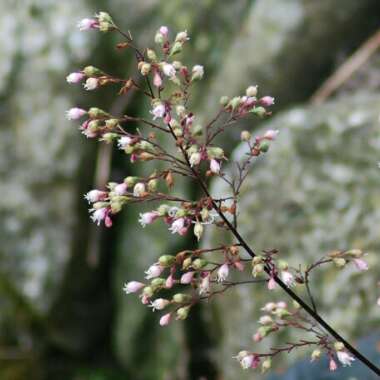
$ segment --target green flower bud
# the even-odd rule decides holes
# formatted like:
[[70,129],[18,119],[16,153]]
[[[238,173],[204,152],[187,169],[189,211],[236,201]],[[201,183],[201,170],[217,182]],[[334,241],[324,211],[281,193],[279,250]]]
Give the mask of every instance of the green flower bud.
[[193,136],[201,136],[203,133],[203,127],[201,125],[197,124],[198,125],[193,125],[191,129],[191,132]]
[[202,224],[198,222],[196,224],[195,222],[194,229],[194,234],[197,238],[198,242],[199,241],[203,234],[204,228]]
[[345,349],[343,348],[345,348],[343,343],[341,342],[335,342],[334,345],[334,347],[336,351],[341,351]]
[[192,259],[189,257],[185,259],[182,264],[182,269],[186,270],[187,269],[191,266],[192,262]]
[[185,216],[187,215],[187,211],[183,209],[178,209],[175,215],[176,218],[180,218]]
[[335,258],[334,257],[333,262],[338,268],[343,268],[346,264],[346,260],[343,258]]
[[179,320],[183,320],[187,318],[190,310],[190,306],[186,306],[178,309],[176,315],[177,315],[176,319]]
[[104,74],[104,72],[97,68],[93,66],[87,66],[81,71],[88,77],[93,77],[100,76]]
[[204,221],[204,222],[209,220],[210,214],[208,209],[206,208],[204,208],[202,209],[200,214],[201,214],[202,221]]
[[173,130],[173,134],[174,133],[176,137],[180,137],[183,136],[183,132],[182,129],[178,128],[174,128]]
[[152,61],[156,62],[157,60],[157,56],[154,50],[151,49],[147,49],[147,55],[148,59],[150,59]]
[[233,98],[229,101],[228,106],[232,108],[232,110],[235,110],[240,104],[241,98],[239,97],[235,97]]
[[99,131],[98,130],[101,125],[101,122],[98,120],[93,120],[88,123],[88,129],[93,132]]
[[356,258],[359,258],[363,256],[363,251],[359,249],[350,249],[352,250],[345,251],[345,255],[352,256]]
[[129,176],[125,178],[124,177],[124,182],[127,186],[129,189],[129,187],[133,187],[137,182],[139,178],[134,176]]
[[251,138],[251,133],[248,131],[245,130],[241,132],[241,141],[249,141]]
[[173,61],[172,64],[173,66],[177,71],[181,69],[183,65],[182,64],[180,61]]
[[147,186],[149,192],[155,192],[157,190],[158,184],[158,180],[156,179],[151,179],[153,180],[149,180]]
[[271,367],[272,361],[271,363],[271,358],[268,358],[264,360],[261,367],[262,371],[262,373],[263,373],[269,370]]
[[246,95],[250,97],[256,97],[258,92],[258,87],[256,86],[249,86],[246,90]]
[[260,255],[255,256],[252,260],[252,266],[253,266],[257,264],[261,264],[263,261],[263,257]]
[[318,349],[316,349],[312,352],[311,357],[311,361],[313,361],[318,360],[321,356],[321,351]]
[[104,111],[100,109],[95,107],[91,107],[88,111],[88,114],[91,119],[95,119],[104,117],[108,117],[110,115]]
[[150,72],[151,68],[151,65],[149,63],[145,62],[144,62],[142,63],[141,63],[140,67],[140,71],[143,76],[147,76]]
[[99,209],[104,208],[109,206],[109,203],[107,202],[97,202],[95,203],[94,203],[92,207],[94,207],[92,208],[96,210]]
[[158,277],[159,278],[155,278],[151,281],[151,285],[150,285],[153,289],[155,291],[159,289],[165,285],[166,280],[162,278]]
[[114,133],[106,133],[102,135],[102,139],[100,140],[107,142],[105,143],[109,143],[114,142],[112,141],[116,139],[120,136],[118,134]]
[[170,208],[167,204],[161,204],[157,209],[157,211],[160,217],[161,216],[165,216],[167,215]]
[[164,267],[168,267],[175,263],[175,259],[176,261],[175,256],[171,255],[164,255],[160,257],[159,260],[158,259],[160,265]]
[[154,39],[155,43],[159,45],[163,45],[164,41],[164,37],[162,33],[158,32],[157,32]]
[[172,56],[181,52],[182,50],[182,43],[180,42],[175,42],[172,47],[170,52],[170,56]]
[[190,302],[192,299],[192,297],[190,295],[182,293],[178,293],[174,295],[172,299],[173,301],[173,302],[181,304],[182,303]]
[[106,123],[106,127],[111,129],[116,128],[119,124],[119,120],[114,118],[106,120],[105,125]]
[[117,213],[121,211],[122,210],[123,202],[118,201],[114,201],[112,200],[110,204],[111,209],[112,213],[116,214]]
[[278,268],[281,270],[288,270],[289,266],[287,262],[283,260],[279,260],[278,263]]
[[196,259],[192,262],[192,267],[196,270],[202,269],[204,267],[209,263],[207,261],[203,259],[198,258]]
[[227,106],[227,104],[228,104],[230,100],[228,96],[223,96],[219,99],[221,100],[219,101],[222,106]]
[[154,295],[154,292],[151,286],[146,286],[148,287],[144,287],[142,293],[145,296],[150,298],[151,297]]
[[211,147],[207,148],[207,153],[209,157],[209,158],[222,159],[224,156],[224,152],[222,148],[218,147]]
[[256,115],[260,117],[264,117],[266,115],[266,111],[264,107],[258,106],[260,107],[255,107],[251,110],[248,112],[254,113]]
[[260,144],[259,148],[261,152],[266,153],[269,149],[270,145],[269,142],[265,141],[262,141]]
[[256,264],[255,266],[254,264],[252,271],[252,275],[253,277],[257,277],[260,274],[264,272],[264,265],[262,264]]

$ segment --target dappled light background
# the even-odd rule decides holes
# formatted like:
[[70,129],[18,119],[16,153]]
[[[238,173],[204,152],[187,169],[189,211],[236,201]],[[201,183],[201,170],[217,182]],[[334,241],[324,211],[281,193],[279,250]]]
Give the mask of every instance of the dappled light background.
[[[97,106],[115,113],[148,114],[149,106],[140,95],[117,96],[115,86],[88,93],[82,87],[66,84],[65,75],[90,64],[124,78],[134,69],[132,52],[114,49],[120,38],[112,33],[79,32],[76,23],[100,10],[109,12],[122,29],[131,31],[138,44],[150,46],[158,26],[166,25],[174,32],[186,29],[192,38],[184,54],[190,63],[205,65],[205,77],[193,94],[192,103],[200,122],[210,119],[217,110],[220,95],[238,95],[250,84],[259,84],[261,94],[275,96],[274,116],[267,122],[243,122],[240,128],[255,129],[269,128],[281,130],[278,139],[267,156],[255,166],[243,190],[240,230],[256,251],[276,247],[291,264],[310,262],[331,250],[358,247],[368,252],[371,271],[363,275],[351,270],[323,270],[313,276],[313,288],[324,316],[346,336],[361,344],[368,356],[379,363],[380,311],[375,302],[379,296],[380,206],[380,66],[380,35],[380,4],[378,0],[241,0],[229,1],[207,0],[64,0],[2,0],[0,18],[0,239],[0,380],[44,379],[68,380],[201,380],[265,379],[264,375],[243,372],[232,358],[240,349],[251,347],[260,307],[269,300],[267,293],[250,287],[236,289],[210,304],[197,308],[188,319],[164,329],[158,326],[158,316],[121,291],[124,281],[137,278],[158,256],[195,243],[173,238],[161,225],[142,229],[137,222],[139,209],[129,208],[116,218],[113,229],[97,227],[90,222],[83,194],[95,187],[103,187],[108,179],[119,181],[128,174],[138,175],[141,170],[116,149],[85,138],[65,116],[65,110],[75,105],[85,108]],[[370,372],[358,364],[332,375],[326,373],[324,363],[310,366],[300,354],[284,355],[270,379],[372,379]],[[239,157],[239,126],[219,143],[230,153]],[[288,337],[280,336],[266,342],[267,347],[284,342]],[[198,190],[184,182],[183,191],[193,197]],[[323,86],[329,78],[340,79],[335,88]],[[224,238],[210,233],[203,244]],[[213,186],[215,193],[222,192],[224,186],[216,181]],[[356,52],[360,59],[353,62],[348,58]]]

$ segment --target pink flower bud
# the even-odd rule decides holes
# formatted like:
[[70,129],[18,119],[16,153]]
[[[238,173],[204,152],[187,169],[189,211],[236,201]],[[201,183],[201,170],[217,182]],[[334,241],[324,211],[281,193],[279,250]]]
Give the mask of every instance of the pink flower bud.
[[275,139],[277,136],[279,132],[279,130],[268,130],[262,137],[262,139],[271,140],[275,140]]
[[90,29],[94,29],[99,27],[99,24],[97,20],[95,19],[83,18],[77,25],[80,31],[85,31]]
[[107,214],[105,218],[105,226],[108,228],[112,227],[113,223],[111,217]]
[[163,267],[158,264],[154,264],[150,266],[147,271],[145,271],[146,276],[145,277],[146,279],[150,279],[155,278],[160,276],[164,269]]
[[207,274],[202,278],[199,289],[199,294],[201,295],[208,294],[210,290],[210,274],[208,271]]
[[171,276],[170,274],[166,280],[165,284],[165,288],[169,289],[173,287],[174,283],[174,279],[172,273]]
[[68,120],[76,120],[80,118],[87,113],[85,110],[80,108],[75,107],[73,108],[72,108],[67,111],[66,112],[66,116]]
[[268,282],[268,290],[274,290],[276,287],[276,282],[274,278],[272,277],[271,276]]
[[119,196],[123,196],[123,195],[127,194],[127,184],[123,183],[116,185],[114,189],[113,190],[115,194]]
[[159,28],[159,32],[166,37],[168,36],[169,30],[167,26],[162,26]]
[[183,218],[178,218],[172,223],[170,229],[169,227],[169,232],[170,230],[172,234],[179,233],[177,234],[181,234],[181,233],[185,226],[185,219]]
[[180,281],[181,284],[190,284],[192,281],[195,274],[194,270],[189,272],[187,272],[182,275]]
[[220,170],[220,165],[218,161],[214,159],[211,159],[210,162],[210,168],[211,172],[216,173],[214,174],[219,174]]
[[171,319],[171,313],[168,313],[166,314],[161,317],[159,322],[160,326],[166,326],[170,323]]
[[254,360],[254,356],[252,354],[248,354],[242,358],[240,362],[241,366],[243,369],[247,369],[251,368]]
[[337,370],[337,366],[336,362],[332,359],[330,359],[329,364],[329,369],[330,371],[334,371]]
[[354,264],[359,271],[367,271],[369,269],[368,264],[365,260],[358,258],[357,259],[353,259]]
[[294,277],[291,272],[285,270],[281,272],[281,278],[283,282],[284,282],[286,286],[290,287],[294,285],[295,284],[294,279]]
[[229,265],[226,263],[225,263],[218,269],[217,276],[217,280],[218,282],[222,282],[226,280],[229,274]]
[[265,96],[260,99],[260,104],[265,107],[266,107],[270,106],[274,104],[274,98],[269,96]]
[[287,303],[283,301],[281,301],[277,303],[276,306],[277,308],[286,309],[287,307]]
[[263,339],[259,332],[257,332],[253,335],[252,339],[256,342],[259,342]]
[[70,73],[66,78],[66,80],[68,83],[75,84],[81,82],[85,77],[85,75],[83,73],[79,72],[72,72],[74,73]]
[[238,270],[242,272],[243,270],[244,272],[244,263],[241,262],[241,261],[237,261],[233,263],[233,266]]
[[140,214],[139,223],[144,227],[149,224],[153,223],[159,216],[158,212],[152,211],[151,212],[141,213]]
[[132,281],[125,284],[124,285],[123,290],[124,290],[126,294],[135,293],[141,290],[141,289],[145,287],[145,284],[136,281]]
[[153,79],[153,85],[158,88],[162,86],[162,79],[158,71],[157,70],[154,74]]
[[99,226],[101,222],[105,219],[108,213],[108,209],[106,208],[102,208],[95,210],[91,216],[91,219]]

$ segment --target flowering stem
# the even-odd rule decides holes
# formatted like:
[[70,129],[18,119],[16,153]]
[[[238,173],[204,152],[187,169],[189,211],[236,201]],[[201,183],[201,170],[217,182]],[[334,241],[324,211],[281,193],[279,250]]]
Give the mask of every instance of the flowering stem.
[[[267,274],[273,277],[277,284],[295,301],[315,320],[338,341],[343,343],[347,350],[351,352],[354,356],[369,368],[375,373],[380,376],[380,368],[378,367],[356,349],[336,331],[311,307],[281,280],[278,276],[273,274],[267,265],[264,269]],[[179,146],[182,153],[190,169],[199,183],[204,193],[210,200],[214,208],[224,222],[240,244],[252,258],[257,256],[230,221],[226,217],[209,192],[206,184],[199,174],[191,165],[187,154],[181,144],[178,144],[178,139],[169,124],[168,126],[169,130]]]

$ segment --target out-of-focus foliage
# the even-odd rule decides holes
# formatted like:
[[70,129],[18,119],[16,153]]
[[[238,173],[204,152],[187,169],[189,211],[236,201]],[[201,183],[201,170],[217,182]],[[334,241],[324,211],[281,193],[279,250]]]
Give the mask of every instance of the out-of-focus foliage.
[[[380,5],[377,0],[320,0],[240,0],[225,2],[214,0],[140,0],[64,0],[3,0],[0,18],[0,185],[1,237],[0,260],[0,378],[7,380],[37,379],[110,380],[128,377],[139,380],[199,378],[203,374],[210,380],[218,377],[228,380],[243,376],[231,355],[254,330],[254,315],[248,315],[256,304],[254,300],[244,303],[232,293],[225,301],[231,305],[236,302],[240,315],[247,319],[246,331],[240,331],[210,307],[200,310],[187,322],[164,329],[158,327],[157,318],[132,298],[126,298],[121,290],[123,282],[139,274],[160,254],[171,252],[185,244],[156,227],[143,230],[136,224],[137,210],[128,212],[117,220],[115,228],[107,232],[90,225],[82,195],[93,186],[99,145],[85,139],[64,117],[64,111],[73,105],[85,107],[92,105],[134,113],[147,113],[147,107],[138,96],[115,101],[115,88],[87,94],[79,87],[70,87],[64,80],[67,73],[91,63],[117,75],[124,76],[132,69],[133,56],[129,51],[118,52],[112,45],[120,38],[95,32],[81,33],[76,28],[77,21],[100,10],[110,11],[121,28],[131,30],[138,43],[151,45],[155,30],[164,23],[174,30],[187,29],[192,37],[186,55],[192,62],[205,64],[206,78],[192,98],[201,120],[209,119],[222,94],[235,95],[252,83],[260,84],[262,90],[276,96],[278,109],[306,100],[339,62],[375,30]],[[376,193],[378,147],[376,129],[378,97],[346,97],[359,87],[368,92],[363,83],[371,82],[371,92],[378,92],[375,79],[379,71],[375,64],[343,90],[339,102],[326,106],[324,118],[312,107],[295,108],[272,122],[283,131],[274,148],[252,174],[254,193],[246,198],[255,213],[261,212],[265,223],[258,227],[248,215],[243,233],[255,232],[254,247],[260,249],[277,244],[283,249],[295,248],[294,257],[307,257],[306,251],[326,249],[334,244],[354,243],[376,251],[377,201]],[[348,297],[343,308],[369,301],[366,289],[373,285],[374,277],[349,277],[342,272],[338,276],[339,287],[347,281],[355,285],[358,296]],[[119,152],[113,155],[111,180],[119,180],[129,173],[139,173],[139,167],[129,165]],[[259,199],[271,201],[273,182],[293,192],[264,208]],[[277,238],[272,240],[268,230],[276,220]],[[332,306],[331,294],[321,287],[321,296]],[[358,316],[348,314],[350,323],[358,327]],[[357,333],[365,332],[373,326],[364,326]],[[189,186],[186,191],[193,195],[196,190]],[[371,313],[368,318],[375,322],[376,315]],[[331,315],[332,320],[338,321],[340,315]],[[230,136],[238,138],[237,128]]]

